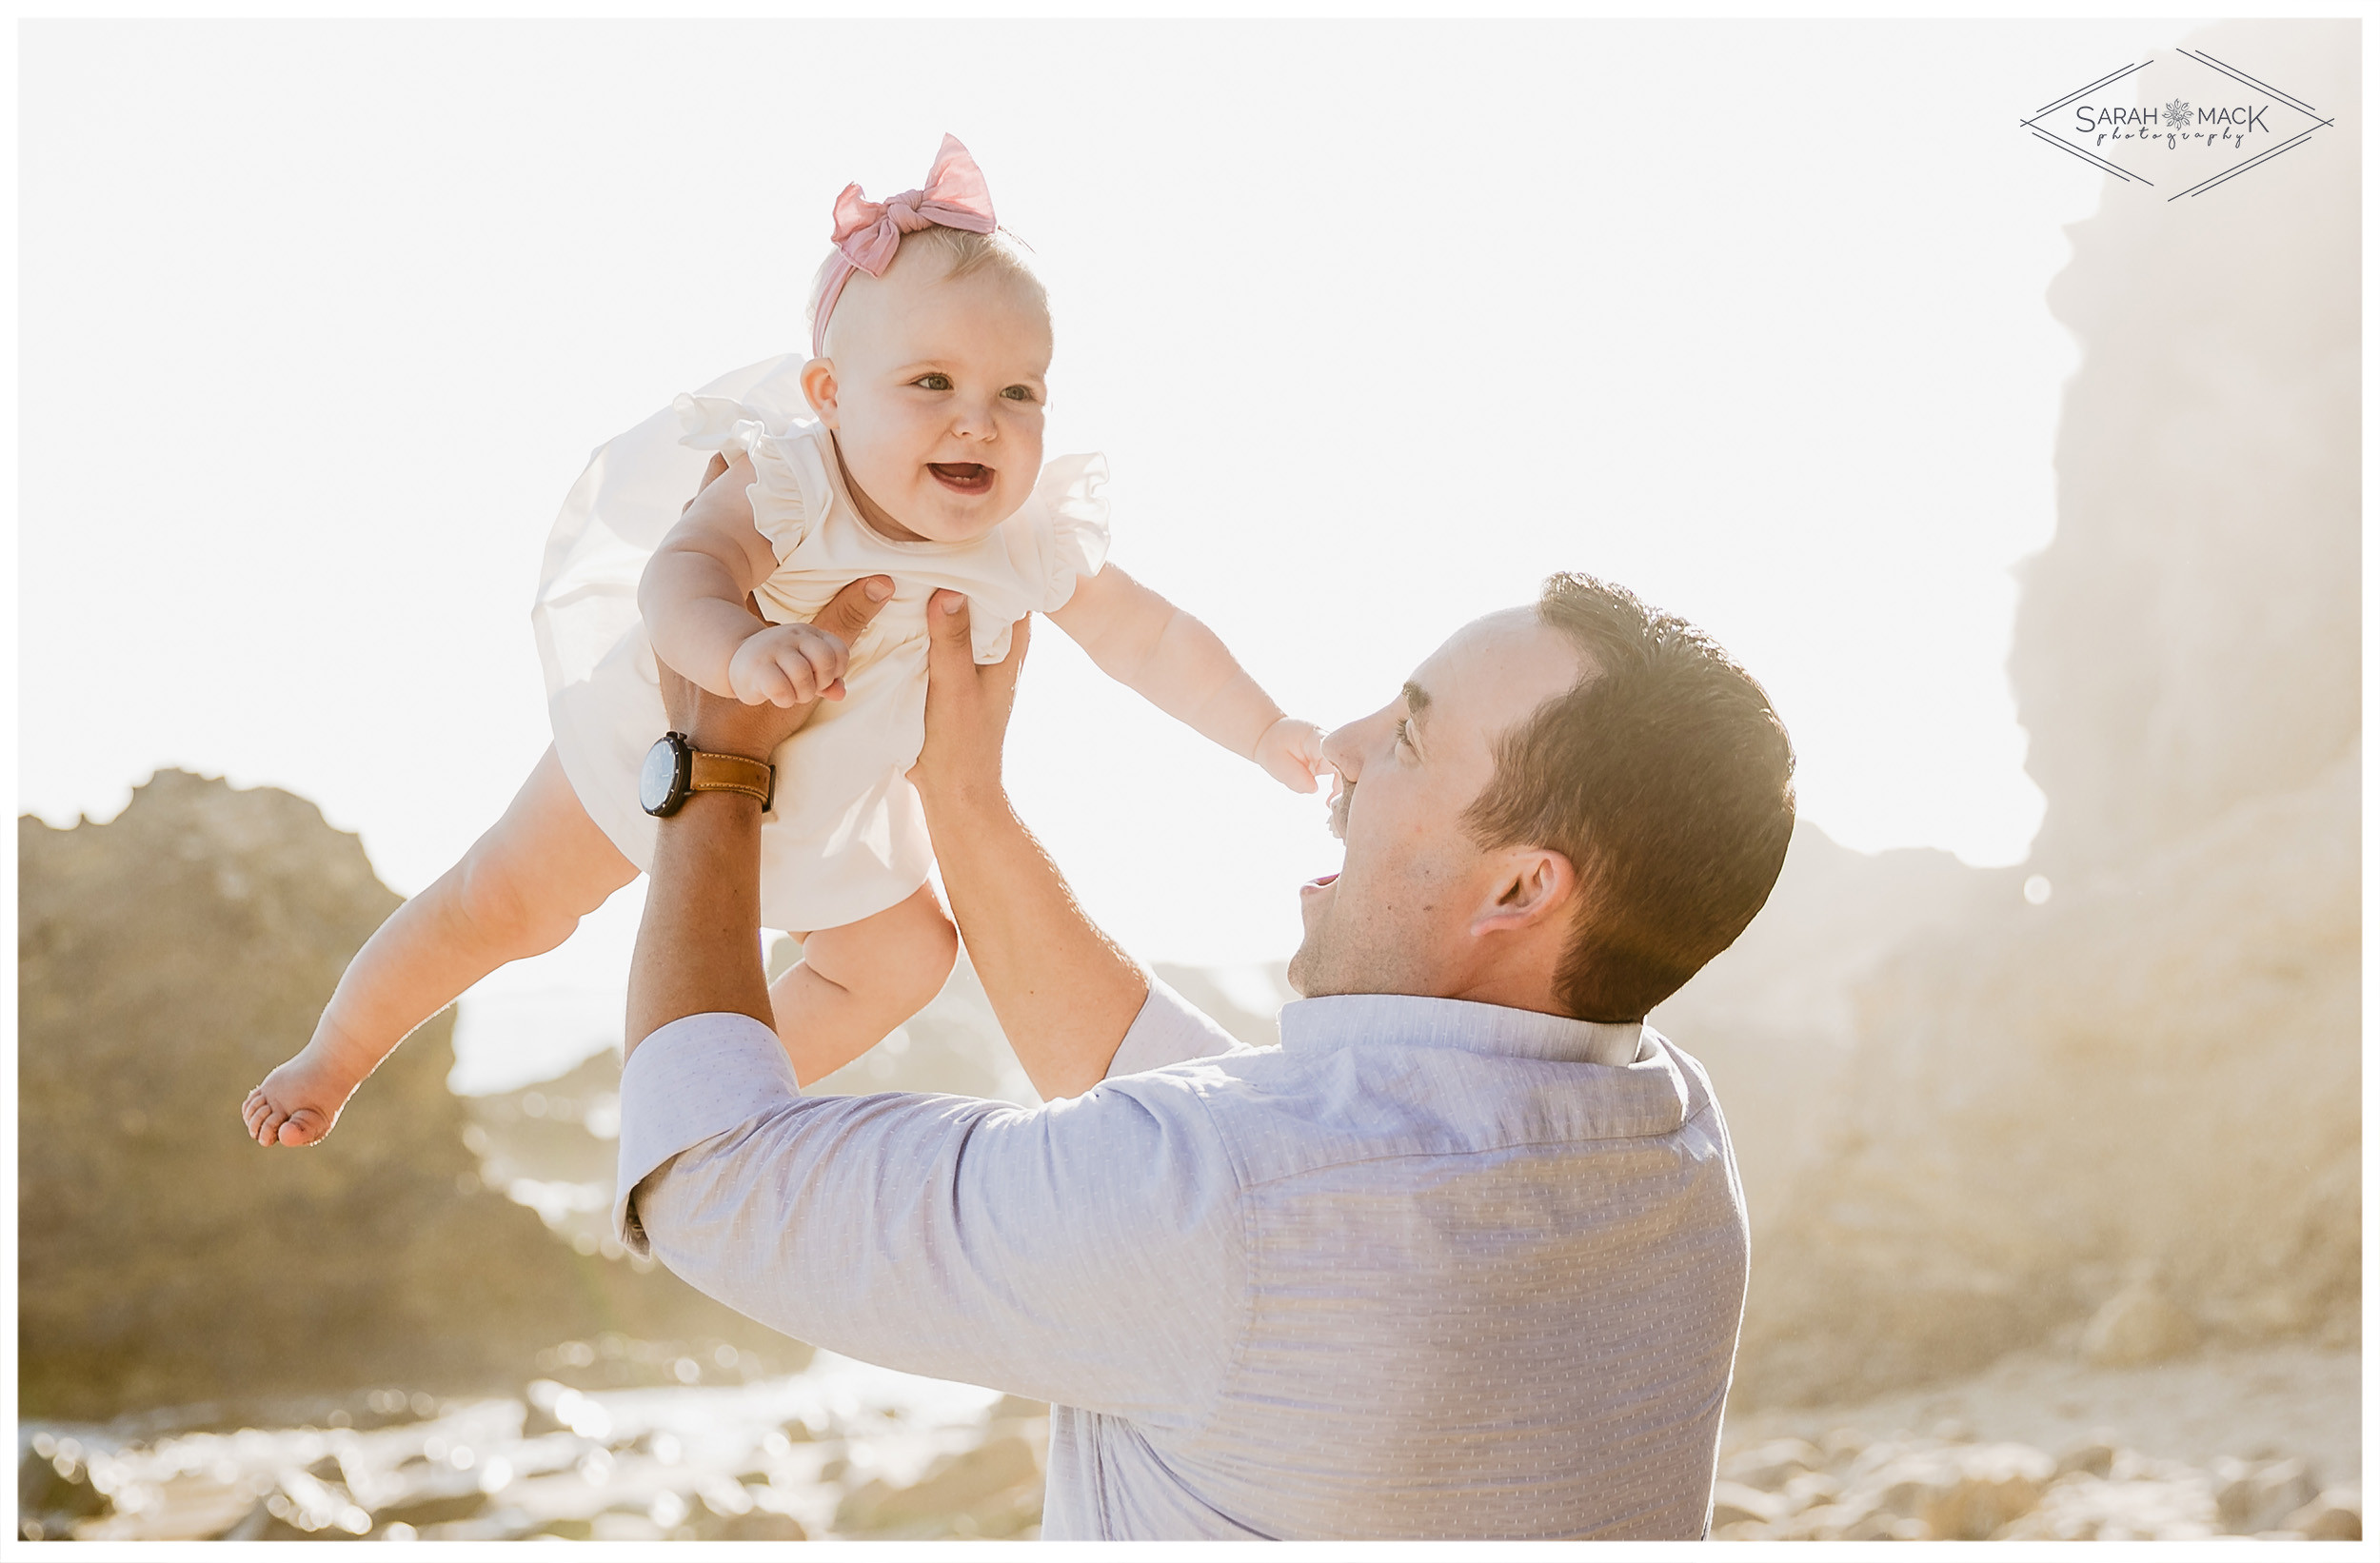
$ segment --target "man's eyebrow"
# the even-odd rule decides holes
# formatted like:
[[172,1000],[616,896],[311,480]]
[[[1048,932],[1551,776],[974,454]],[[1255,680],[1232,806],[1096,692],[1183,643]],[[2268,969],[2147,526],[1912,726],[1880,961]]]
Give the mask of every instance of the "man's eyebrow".
[[1416,683],[1409,680],[1402,685],[1402,697],[1407,707],[1409,717],[1418,719],[1429,706],[1432,701],[1429,693]]

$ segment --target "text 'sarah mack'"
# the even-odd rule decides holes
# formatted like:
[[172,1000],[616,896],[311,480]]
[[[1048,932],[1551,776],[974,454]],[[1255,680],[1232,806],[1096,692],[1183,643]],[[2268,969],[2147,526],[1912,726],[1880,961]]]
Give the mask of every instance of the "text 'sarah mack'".
[[2182,140],[2235,141],[2254,131],[2271,132],[2263,120],[2272,105],[2196,108],[2177,100],[2161,108],[2152,106],[2099,108],[2085,104],[2075,106],[2075,132],[2085,134],[2096,133],[2098,141],[2146,139],[2164,135],[2171,147]]

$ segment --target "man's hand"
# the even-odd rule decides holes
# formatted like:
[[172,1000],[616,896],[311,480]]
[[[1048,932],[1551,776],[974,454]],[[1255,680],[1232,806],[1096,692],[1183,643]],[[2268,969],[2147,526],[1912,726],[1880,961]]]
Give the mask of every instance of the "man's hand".
[[812,698],[783,706],[773,703],[750,704],[706,692],[664,663],[659,666],[661,693],[672,729],[686,734],[697,749],[765,761],[816,713],[819,699],[839,700],[844,695],[841,673],[847,661],[847,646],[867,627],[894,591],[892,579],[879,575],[853,582],[838,592],[811,623],[835,673]]
[[937,591],[927,603],[929,681],[922,748],[909,778],[922,795],[975,798],[996,797],[1002,788],[1002,748],[1030,636],[1030,616],[1014,623],[1009,651],[1002,663],[981,667],[974,660],[969,602],[961,592]]
[[968,603],[959,593],[942,591],[928,601],[929,676],[923,744],[909,777],[920,792],[953,918],[1002,1027],[1037,1089],[1046,1098],[1077,1095],[1099,1082],[1150,992],[1145,975],[1084,914],[1053,862],[1016,817],[1002,787],[1002,748],[1029,640],[1029,620],[1016,623],[1007,658],[989,667],[975,663]]

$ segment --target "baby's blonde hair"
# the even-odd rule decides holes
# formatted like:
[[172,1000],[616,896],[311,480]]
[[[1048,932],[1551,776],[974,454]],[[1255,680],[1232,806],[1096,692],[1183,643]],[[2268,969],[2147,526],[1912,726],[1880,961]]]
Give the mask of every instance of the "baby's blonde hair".
[[[1027,258],[1027,247],[1003,228],[987,235],[938,225],[904,234],[894,265],[922,248],[929,248],[946,262],[941,280],[954,281],[988,269],[1013,285],[1048,321],[1049,306],[1046,291]],[[831,250],[814,276],[804,318],[805,324],[814,326],[823,292],[830,277],[837,255]]]

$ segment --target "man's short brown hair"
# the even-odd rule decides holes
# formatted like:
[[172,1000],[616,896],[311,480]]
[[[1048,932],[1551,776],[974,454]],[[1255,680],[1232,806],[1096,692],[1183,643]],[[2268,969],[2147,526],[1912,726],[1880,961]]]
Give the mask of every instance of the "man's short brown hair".
[[1562,852],[1578,871],[1581,894],[1571,940],[1557,974],[1556,998],[1571,1016],[1597,1021],[1636,1021],[1737,938],[1765,902],[1782,864],[1794,823],[1793,750],[1764,689],[1705,634],[1682,620],[1650,608],[1625,589],[1582,574],[1551,576],[1537,605],[1540,619],[1577,644],[1587,666],[1579,682],[1507,732],[1498,744],[1494,777],[1466,812],[1465,821],[1485,848],[1532,845]]

